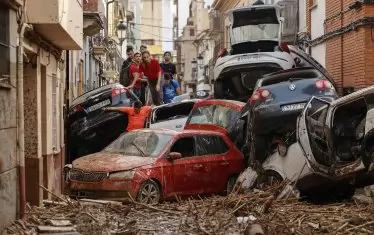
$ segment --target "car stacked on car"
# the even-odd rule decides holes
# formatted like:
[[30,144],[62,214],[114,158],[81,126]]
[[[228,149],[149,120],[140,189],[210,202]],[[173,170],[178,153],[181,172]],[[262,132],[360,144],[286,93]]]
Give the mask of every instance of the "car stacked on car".
[[[284,20],[280,15],[278,5],[257,5],[228,11],[231,24],[231,51],[221,50],[214,69],[215,84],[213,98],[209,92],[189,93],[176,98],[169,104],[153,107],[150,119],[145,128],[120,135],[127,117],[116,113],[101,113],[100,108],[107,106],[131,106],[131,93],[118,85],[110,85],[80,97],[70,109],[71,137],[90,143],[97,137],[103,142],[95,150],[65,166],[65,193],[72,197],[99,198],[118,200],[135,199],[143,203],[155,203],[177,196],[210,195],[231,192],[235,186],[235,182],[245,188],[261,187],[274,181],[287,180],[294,182],[295,188],[304,193],[339,192],[350,197],[356,188],[374,183],[374,86],[356,92],[344,97],[339,98],[334,80],[317,61],[296,46],[282,44],[281,37]],[[115,132],[109,137],[103,137],[100,131],[106,123],[114,123]]]

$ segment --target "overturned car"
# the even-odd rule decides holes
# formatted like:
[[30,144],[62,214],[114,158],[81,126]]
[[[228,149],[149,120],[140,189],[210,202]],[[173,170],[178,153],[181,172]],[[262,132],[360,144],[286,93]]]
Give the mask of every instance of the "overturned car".
[[356,188],[374,184],[373,170],[374,154],[374,85],[330,102],[316,97],[312,97],[298,118],[296,132],[296,142],[289,144],[280,141],[277,149],[260,165],[254,164],[241,174],[237,182],[242,188],[247,189],[268,185],[275,181],[288,180],[294,183],[296,189],[303,195],[314,195],[323,193],[334,194],[338,193],[348,197],[352,196]]

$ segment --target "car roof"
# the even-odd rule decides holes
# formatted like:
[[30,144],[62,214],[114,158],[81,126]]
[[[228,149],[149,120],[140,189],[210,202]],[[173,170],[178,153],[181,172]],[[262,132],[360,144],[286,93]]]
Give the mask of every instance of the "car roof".
[[175,106],[179,104],[188,103],[196,103],[200,101],[202,99],[184,99],[186,100],[182,100],[178,102],[165,104],[159,105],[158,106],[154,106],[153,109],[156,109],[164,107],[170,107]]
[[246,103],[234,100],[216,99],[204,99],[195,104],[195,107],[199,107],[207,105],[225,105],[230,106],[233,108],[237,108],[235,109],[241,110],[241,109]]
[[134,131],[143,132],[154,132],[162,134],[170,135],[177,136],[175,135],[186,134],[192,134],[197,135],[195,134],[210,135],[218,135],[222,136],[223,134],[219,132],[215,131],[199,130],[200,129],[195,130],[191,129],[192,130],[187,130],[177,131],[169,129],[157,128],[146,128],[142,129],[139,129]]

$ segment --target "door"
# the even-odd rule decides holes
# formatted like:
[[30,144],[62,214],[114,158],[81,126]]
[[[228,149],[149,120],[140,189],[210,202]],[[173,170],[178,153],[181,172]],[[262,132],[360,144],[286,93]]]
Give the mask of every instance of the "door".
[[322,173],[329,173],[329,168],[336,162],[333,153],[333,142],[331,130],[327,124],[327,119],[330,107],[330,103],[320,99],[313,97],[307,104],[298,120],[297,133],[299,142],[304,152],[305,156],[311,167],[313,169]]
[[204,180],[206,185],[207,185],[206,190],[207,193],[222,193],[226,189],[226,185],[227,181],[233,170],[232,168],[235,166],[235,163],[231,162],[227,155],[229,148],[225,141],[219,136],[213,135],[200,135],[196,137],[196,144],[197,154],[200,157],[205,157],[210,165],[211,167],[211,171]]
[[195,139],[192,135],[188,137],[182,137],[175,141],[170,150],[170,152],[177,152],[182,154],[182,158],[173,161],[170,166],[172,170],[171,180],[173,185],[172,186],[171,194],[181,195],[185,195],[204,194],[204,189],[207,185],[206,177],[210,170],[209,165],[206,161],[206,157],[202,156],[202,157],[196,155],[196,146]]

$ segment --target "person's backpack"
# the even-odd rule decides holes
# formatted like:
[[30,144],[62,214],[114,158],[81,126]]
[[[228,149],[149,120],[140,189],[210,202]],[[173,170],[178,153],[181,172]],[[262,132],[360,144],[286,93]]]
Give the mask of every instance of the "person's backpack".
[[130,85],[131,83],[130,79],[131,77],[130,67],[132,63],[127,60],[125,60],[122,65],[120,73],[120,84],[126,87]]

